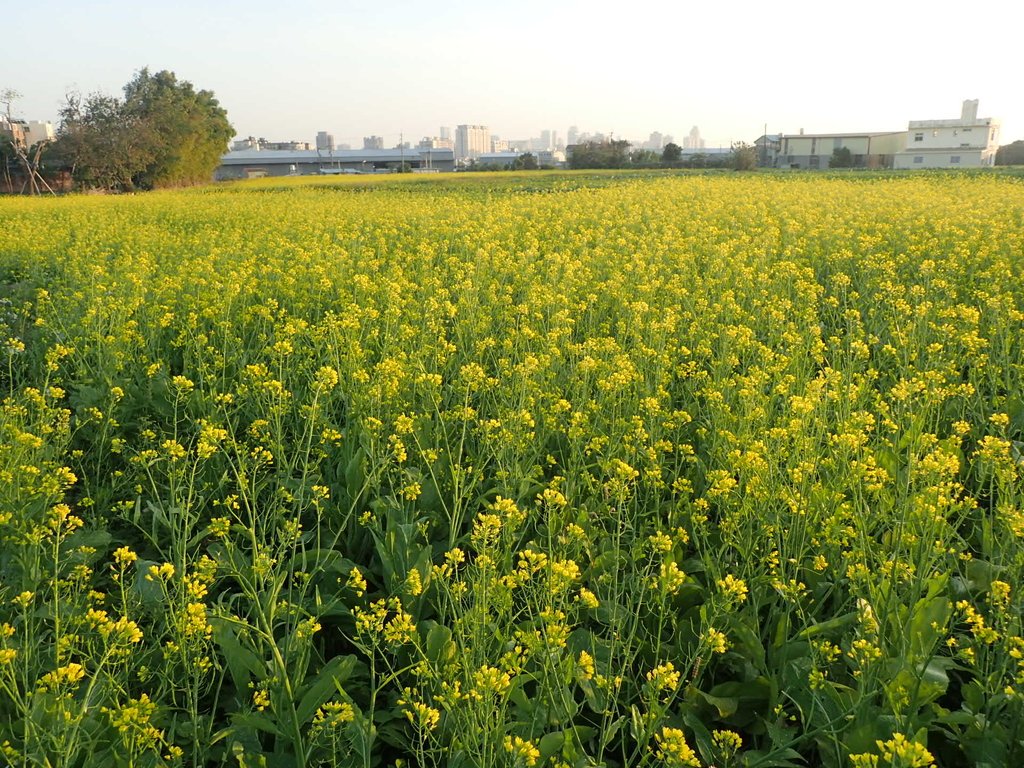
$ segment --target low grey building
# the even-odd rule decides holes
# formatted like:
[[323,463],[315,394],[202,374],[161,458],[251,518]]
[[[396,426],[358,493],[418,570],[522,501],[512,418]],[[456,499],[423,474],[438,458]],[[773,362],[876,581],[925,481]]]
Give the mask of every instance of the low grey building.
[[396,149],[346,150],[263,150],[249,149],[229,152],[223,155],[214,175],[216,180],[221,180],[306,175],[325,175],[394,172],[400,169],[403,163],[413,170],[455,171],[454,151],[450,149]]

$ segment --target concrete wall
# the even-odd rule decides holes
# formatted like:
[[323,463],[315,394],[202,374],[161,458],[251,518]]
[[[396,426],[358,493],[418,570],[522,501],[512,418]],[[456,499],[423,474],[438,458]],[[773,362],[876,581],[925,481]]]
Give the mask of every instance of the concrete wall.
[[907,139],[907,131],[902,131],[881,135],[873,136],[871,140],[871,153],[877,155],[885,155],[892,156],[904,149]]
[[[939,150],[921,150],[916,152],[912,150],[899,153],[895,158],[895,168],[900,169],[953,168],[973,168],[986,167],[992,164],[985,156],[984,152],[979,149],[950,149],[946,148]],[[959,158],[959,162],[955,162],[955,158]]]
[[988,126],[943,126],[930,128],[924,127],[912,129],[908,132],[907,143],[905,149],[909,151],[952,148],[984,148],[988,146],[991,133]]

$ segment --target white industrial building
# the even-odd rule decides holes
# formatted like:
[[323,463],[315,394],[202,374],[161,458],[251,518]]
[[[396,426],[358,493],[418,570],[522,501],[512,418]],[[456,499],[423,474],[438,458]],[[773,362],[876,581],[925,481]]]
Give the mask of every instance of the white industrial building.
[[[905,132],[894,132],[835,133],[821,134],[783,134],[775,140],[777,151],[774,164],[781,168],[800,169],[827,169],[835,151],[845,149],[850,152],[852,167],[876,169],[894,167],[894,158],[905,143]],[[757,145],[758,150],[762,150],[762,145]]]
[[969,168],[986,167],[994,165],[999,139],[999,121],[992,118],[977,118],[979,100],[964,100],[960,119],[917,120],[909,122],[905,148],[896,154],[894,166],[898,169],[943,168]]

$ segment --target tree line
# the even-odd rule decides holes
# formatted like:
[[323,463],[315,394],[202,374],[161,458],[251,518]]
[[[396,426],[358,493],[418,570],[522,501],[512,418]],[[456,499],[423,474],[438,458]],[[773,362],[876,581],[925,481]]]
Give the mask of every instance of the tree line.
[[[234,133],[226,112],[211,91],[198,89],[168,70],[152,73],[144,67],[124,87],[122,95],[68,93],[59,114],[59,125],[54,139],[34,148],[20,147],[14,135],[0,139],[0,160],[6,173],[44,180],[65,177],[77,188],[121,191],[190,185],[209,181]],[[32,149],[34,161],[27,166],[22,156]],[[8,113],[12,95],[8,92]]]
[[756,166],[756,152],[754,147],[742,142],[734,143],[729,154],[721,155],[709,155],[700,153],[684,156],[682,148],[671,141],[659,152],[645,148],[635,148],[626,140],[584,141],[571,147],[568,160],[569,167],[575,169],[628,168],[730,168],[740,170],[748,170]]

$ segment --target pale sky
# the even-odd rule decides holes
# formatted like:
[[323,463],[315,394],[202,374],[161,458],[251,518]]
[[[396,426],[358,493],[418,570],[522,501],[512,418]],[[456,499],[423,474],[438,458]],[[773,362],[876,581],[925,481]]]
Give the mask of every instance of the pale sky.
[[678,144],[695,124],[711,147],[759,137],[766,123],[770,133],[905,130],[909,119],[958,118],[962,99],[980,98],[979,115],[1002,120],[1001,144],[1024,138],[1024,52],[1019,34],[1024,14],[1017,0],[990,0],[986,3],[893,0],[756,2],[743,0],[700,5],[644,0],[623,3],[525,0],[504,4],[458,0],[388,0],[198,2],[36,0],[10,3],[3,13],[4,42],[0,48],[0,89],[13,88],[24,94],[14,112],[25,119],[53,119],[68,88],[117,94],[138,68],[166,69],[216,94],[239,135],[313,141],[318,130],[333,132],[336,141],[361,148],[363,135],[383,135],[387,145],[437,134],[440,126],[481,123],[503,138],[528,138],[552,128],[564,142],[569,125],[630,139],[645,139],[653,130],[673,135]]

